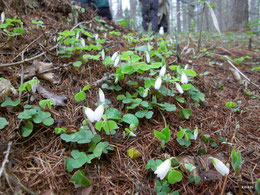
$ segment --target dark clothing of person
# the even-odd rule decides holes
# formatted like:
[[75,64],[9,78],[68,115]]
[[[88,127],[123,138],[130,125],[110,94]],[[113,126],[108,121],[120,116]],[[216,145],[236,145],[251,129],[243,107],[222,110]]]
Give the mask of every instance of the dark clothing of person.
[[78,2],[86,6],[90,6],[90,4],[89,0],[75,0],[73,1]]
[[163,15],[163,16],[158,26],[158,28],[159,30],[162,26],[164,30],[164,33],[167,33],[168,31],[168,20],[166,15]]
[[97,10],[98,15],[102,17],[106,17],[108,20],[112,20],[112,16],[110,10],[110,8],[108,7],[102,7],[98,8],[98,12]]
[[109,6],[109,1],[107,0],[76,0],[74,1],[79,2],[86,6],[91,7],[94,9],[97,9],[97,14],[102,17],[106,17],[108,20],[112,20],[112,17],[111,12]]
[[143,17],[142,25],[145,31],[146,31],[148,30],[148,26],[151,21],[152,26],[152,30],[155,32],[157,32],[158,28],[158,0],[142,0],[142,19]]

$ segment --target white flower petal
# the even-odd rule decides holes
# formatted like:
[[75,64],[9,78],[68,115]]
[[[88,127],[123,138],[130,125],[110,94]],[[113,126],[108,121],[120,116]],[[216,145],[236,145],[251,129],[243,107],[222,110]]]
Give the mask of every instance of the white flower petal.
[[196,128],[194,132],[194,139],[196,140],[198,136],[198,129]]
[[120,55],[118,55],[115,60],[114,63],[114,67],[117,67],[115,68],[119,67]]
[[228,175],[229,173],[229,168],[221,161],[216,158],[210,157],[209,156],[209,160],[210,158],[216,170],[223,176]]
[[162,77],[165,75],[166,71],[166,65],[162,66],[160,71],[159,76]]
[[105,60],[105,53],[104,48],[101,52],[101,56],[102,60]]
[[112,55],[111,60],[115,61],[115,60],[119,54],[118,50],[117,52],[116,52]]
[[103,115],[104,111],[104,105],[102,104],[98,106],[94,112],[94,117],[95,121],[98,121],[96,122],[100,121]]
[[3,11],[1,14],[1,23],[4,23],[5,19],[5,13]]
[[170,169],[171,165],[171,159],[168,159],[166,160],[158,166],[155,172],[155,175],[156,173],[158,178],[159,176],[161,180],[165,177]]
[[144,90],[143,97],[147,97],[148,96],[149,88],[147,88]]
[[176,88],[180,94],[183,94],[184,92],[182,88],[179,83],[176,83]]
[[150,63],[150,56],[149,52],[146,52],[146,59],[147,63]]
[[158,90],[160,89],[162,82],[162,81],[161,77],[158,77],[155,83],[155,89]]
[[182,73],[181,78],[181,83],[183,84],[187,84],[188,83],[188,79],[185,73]]
[[83,48],[84,46],[85,48],[85,40],[86,39],[82,38],[81,37],[80,42]]
[[99,88],[99,98],[100,102],[105,103],[105,96],[102,90],[102,89]]
[[83,107],[83,112],[88,119],[92,122],[96,121],[95,120],[95,115],[94,111],[91,110],[91,109],[87,107]]

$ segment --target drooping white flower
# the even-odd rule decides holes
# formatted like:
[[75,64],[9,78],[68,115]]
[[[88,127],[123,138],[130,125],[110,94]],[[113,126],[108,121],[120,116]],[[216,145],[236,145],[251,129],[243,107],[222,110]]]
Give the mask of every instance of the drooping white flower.
[[194,139],[196,140],[198,136],[198,132],[199,134],[197,127],[194,131]]
[[118,55],[115,60],[114,63],[114,67],[116,68],[120,66],[119,64],[120,60],[120,55]]
[[148,96],[149,88],[147,88],[144,90],[143,97],[147,97]]
[[160,89],[162,82],[162,81],[161,77],[158,77],[155,83],[155,89],[158,90]]
[[90,122],[94,122],[95,120],[95,115],[94,111],[87,107],[83,107],[83,112],[85,115],[90,121]]
[[105,96],[102,90],[102,89],[99,88],[99,99],[101,103],[105,103]]
[[116,52],[112,55],[111,60],[115,61],[115,60],[119,54],[118,50],[117,52]]
[[96,120],[96,122],[100,121],[101,117],[102,118],[104,111],[104,105],[102,104],[98,106],[94,112],[92,109],[91,109],[87,107],[83,107],[83,111],[86,116],[90,121],[91,122],[95,122]]
[[147,63],[150,63],[150,55],[148,51],[146,51],[146,59]]
[[33,77],[33,80],[35,80],[31,85],[31,87],[32,93],[36,93],[37,88],[39,81],[37,77]]
[[166,65],[162,66],[160,71],[159,76],[162,77],[165,75],[166,71]]
[[1,14],[1,23],[4,23],[5,19],[5,13],[3,11]]
[[79,40],[80,34],[79,30],[76,35],[76,40]]
[[105,53],[104,49],[102,49],[101,54],[102,61],[103,60],[105,60]]
[[104,105],[102,104],[98,106],[95,111],[94,114],[95,121],[98,121],[96,122],[100,121],[103,115],[104,111]]
[[183,84],[187,84],[188,83],[188,79],[185,73],[182,73],[181,78],[181,83]]
[[180,94],[183,94],[184,92],[182,88],[179,83],[176,83],[176,88]]
[[157,168],[155,172],[156,175],[157,173],[157,177],[158,177],[162,180],[167,174],[170,169],[171,165],[171,159],[168,159],[166,160],[160,164]]
[[213,157],[209,157],[209,160],[210,158],[216,170],[223,176],[228,175],[229,173],[229,169],[223,162],[218,159]]
[[86,39],[82,38],[81,37],[80,42],[83,48],[84,46],[85,48],[85,40]]

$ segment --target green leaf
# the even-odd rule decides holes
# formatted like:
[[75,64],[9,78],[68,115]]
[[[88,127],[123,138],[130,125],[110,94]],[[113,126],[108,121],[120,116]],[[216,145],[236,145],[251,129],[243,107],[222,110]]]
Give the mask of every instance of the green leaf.
[[10,124],[9,123],[5,118],[1,117],[0,118],[0,129],[3,129],[6,125]]
[[73,63],[73,66],[75,67],[79,67],[83,64],[82,63],[81,61],[77,61]]
[[87,156],[85,152],[80,152],[77,150],[73,150],[71,153],[71,154],[73,158],[70,158],[66,159],[66,168],[68,172],[74,171],[72,170],[78,168],[79,168],[83,166],[86,163],[90,163],[93,158],[93,157],[89,155]]
[[185,167],[188,171],[192,172],[196,167],[192,164],[190,163],[186,164],[185,162]]
[[237,153],[236,151],[233,147],[231,154],[232,166],[235,171],[239,171],[240,170],[242,165],[241,153],[238,149]]
[[107,134],[113,133],[112,132],[112,130],[118,129],[117,123],[115,121],[111,120],[107,121],[104,121],[103,126],[104,129]]
[[135,124],[133,125],[138,126],[139,122],[138,118],[136,116],[132,114],[125,114],[123,117],[122,121],[129,124]]
[[189,119],[189,118],[192,114],[192,110],[190,109],[182,109],[178,111],[178,115],[182,118],[185,119]]
[[97,123],[96,121],[95,128],[99,131],[102,129],[103,125],[105,122],[103,121],[98,121]]
[[18,118],[21,119],[28,119],[33,118],[31,117],[37,113],[37,110],[33,109],[28,109],[30,110],[24,110],[24,111],[19,113]]
[[154,130],[154,134],[156,138],[162,141],[165,141],[166,140],[166,136],[162,133],[156,130]]
[[258,178],[256,182],[255,187],[257,193],[260,194],[260,178]]
[[177,137],[180,139],[182,139],[185,133],[186,132],[182,130],[182,131],[177,132]]
[[127,155],[132,159],[137,158],[141,156],[141,154],[137,149],[133,148],[127,150]]
[[148,111],[145,116],[147,119],[151,119],[154,113],[153,111]]
[[181,173],[181,172],[175,170],[171,170],[173,171],[170,171],[167,177],[169,183],[172,184],[176,183],[181,181],[183,177]]
[[104,115],[108,117],[108,119],[121,119],[121,113],[118,109],[114,108],[110,108],[106,111],[106,115]]
[[50,118],[47,118],[43,120],[43,124],[47,126],[50,126],[54,124],[54,119],[52,117],[48,117]]
[[140,110],[136,112],[135,115],[139,118],[144,118],[146,114],[148,111],[149,110]]
[[89,130],[87,126],[83,126],[80,130],[81,131],[70,134],[62,134],[60,135],[61,139],[67,142],[75,142],[81,144],[90,143],[92,138],[94,137],[93,133]]
[[181,86],[184,91],[190,90],[189,89],[193,86],[191,84],[182,84]]
[[78,92],[75,96],[75,101],[79,102],[85,100],[86,98],[86,93],[83,91]]
[[166,111],[171,112],[172,111],[176,111],[176,106],[174,104],[170,104],[165,102],[164,104],[165,106]]
[[77,170],[79,171],[76,171],[73,175],[70,180],[70,182],[72,182],[76,185],[78,185],[82,187],[87,187],[91,185],[91,181],[87,178],[82,170]]
[[125,95],[119,94],[121,95],[119,95],[115,98],[118,100],[122,100],[126,99]]
[[99,143],[98,143],[93,151],[93,153],[96,158],[99,158],[102,154],[103,153],[105,148],[109,145],[108,142],[101,142]]
[[26,126],[22,126],[21,131],[22,131],[22,135],[23,137],[27,137],[32,133],[33,129],[33,123],[31,121],[27,121],[25,125]]
[[160,132],[165,135],[165,140],[163,141],[168,142],[170,139],[170,129],[168,125]]
[[7,99],[1,104],[1,108],[2,107],[10,106],[15,107],[20,104],[20,100],[18,98],[16,101],[12,101],[8,96]]
[[229,108],[234,108],[235,107],[235,103],[231,101],[232,102],[228,102],[224,105]]

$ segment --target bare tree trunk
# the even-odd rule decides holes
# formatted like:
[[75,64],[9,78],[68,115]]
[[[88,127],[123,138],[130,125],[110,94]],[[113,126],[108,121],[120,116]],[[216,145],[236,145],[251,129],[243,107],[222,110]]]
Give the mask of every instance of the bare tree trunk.
[[[189,5],[188,12],[188,17],[189,25],[188,23],[189,27],[189,30],[191,30],[191,25],[192,19],[194,23],[194,7],[190,6]],[[190,0],[191,3],[195,2],[193,1],[195,0]]]
[[232,20],[230,28],[232,30],[238,31],[237,30],[245,29],[247,28],[248,20],[248,0],[233,0],[232,11]]
[[182,2],[182,16],[183,20],[182,23],[183,27],[182,28],[183,32],[186,32],[187,30],[187,9],[186,11],[185,6]]
[[178,32],[181,32],[181,23],[180,14],[181,16],[180,7],[180,2],[177,0],[177,11],[176,15],[177,21],[177,28]]
[[208,8],[209,10],[208,6],[206,6],[204,11],[205,25],[205,31],[208,32],[209,32],[209,14],[208,11],[209,13]]
[[134,22],[133,26],[134,24],[133,28],[135,29],[136,24],[135,26],[136,22],[136,7],[137,3],[136,0],[131,0],[130,3],[130,10],[131,16],[130,16],[131,18]]
[[123,13],[122,4],[122,0],[118,0],[118,5],[117,9],[116,18],[121,19],[123,18]]
[[218,0],[214,0],[216,1],[217,8],[215,10],[217,11],[215,12],[217,17],[220,30],[221,32],[223,29],[223,24],[222,9],[222,1]]

